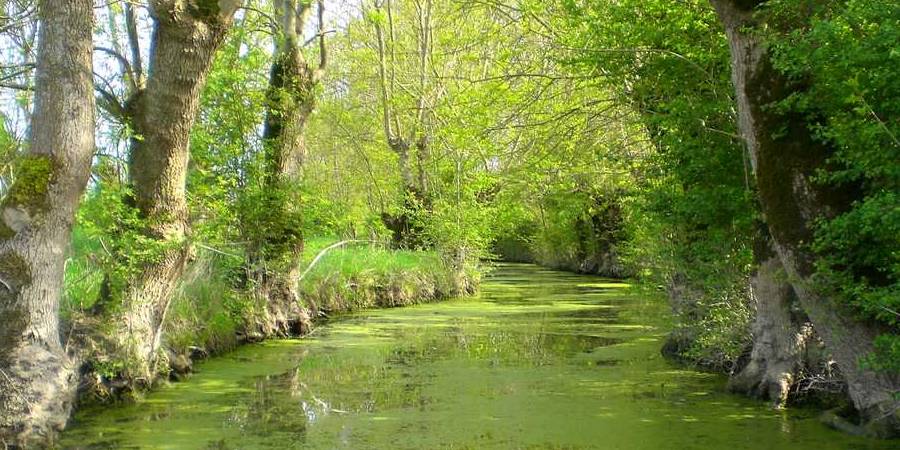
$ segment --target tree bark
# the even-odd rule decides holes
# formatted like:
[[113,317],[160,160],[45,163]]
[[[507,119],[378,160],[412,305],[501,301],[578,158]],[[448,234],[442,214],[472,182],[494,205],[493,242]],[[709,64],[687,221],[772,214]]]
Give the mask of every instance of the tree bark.
[[325,51],[323,28],[323,2],[319,2],[319,16],[320,58],[318,66],[313,66],[306,61],[302,53],[301,38],[296,31],[305,27],[311,12],[311,6],[299,4],[297,0],[278,0],[277,5],[278,16],[281,20],[278,33],[275,37],[275,51],[274,60],[271,67],[269,85],[267,91],[267,109],[263,137],[266,148],[267,182],[274,182],[297,179],[303,160],[304,153],[303,134],[309,117],[315,106],[315,89],[322,77],[327,59]]
[[415,142],[417,166],[417,188],[423,200],[427,202],[428,192],[427,165],[430,155],[430,137],[425,122],[429,112],[429,107],[426,96],[426,91],[428,87],[429,69],[432,47],[432,15],[433,5],[432,0],[424,0],[424,5],[421,1],[417,0],[414,2],[417,13],[417,46],[419,62],[419,93],[417,101],[416,132]]
[[423,198],[427,198],[429,189],[428,178],[427,165],[430,158],[430,144],[428,136],[422,133],[416,142],[417,181],[417,189],[421,194]]
[[187,242],[189,227],[185,192],[188,165],[190,132],[199,106],[199,98],[216,51],[223,41],[239,2],[235,0],[199,3],[177,0],[156,0],[151,3],[151,14],[155,22],[151,47],[151,56],[147,87],[130,100],[136,137],[132,143],[129,168],[135,204],[145,222],[144,234],[158,245],[159,255],[141,268],[140,273],[129,278],[122,296],[122,305],[114,313],[116,322],[122,324],[122,329],[113,339],[117,352],[126,364],[125,376],[136,382],[151,382],[158,368],[162,326],[168,306],[190,254],[190,248]]
[[265,334],[301,334],[307,332],[311,326],[309,313],[301,307],[298,289],[299,264],[303,248],[303,235],[298,223],[284,219],[299,214],[299,208],[291,195],[291,187],[298,183],[304,156],[303,134],[309,118],[315,106],[315,88],[320,81],[327,61],[323,26],[324,2],[318,1],[320,57],[317,67],[310,64],[302,57],[301,37],[296,31],[303,29],[311,14],[311,5],[300,5],[297,0],[279,0],[275,6],[280,23],[275,39],[275,52],[267,94],[267,110],[262,141],[265,149],[265,207],[271,220],[263,225],[267,231],[260,242],[251,243],[250,260],[257,298],[265,300],[268,318],[261,331]]
[[749,363],[729,381],[729,388],[736,392],[742,392],[758,398],[770,400],[777,409],[786,406],[791,387],[798,381],[798,374],[803,367],[805,350],[808,342],[813,338],[813,327],[791,310],[796,297],[786,275],[766,233],[760,233],[756,240],[754,255],[757,266],[751,277],[751,296],[756,305],[756,317],[752,328],[753,342]]
[[0,446],[47,445],[65,424],[72,405],[76,383],[75,362],[67,355],[59,333],[59,307],[64,273],[65,249],[69,245],[74,216],[89,176],[94,144],[94,105],[92,71],[93,3],[88,0],[44,0],[39,3],[40,27],[34,110],[32,118],[29,153],[20,164],[19,176],[0,206],[0,377]]
[[819,217],[828,217],[847,209],[854,199],[854,191],[834,189],[814,183],[813,178],[817,170],[824,168],[831,150],[824,144],[814,140],[802,117],[780,114],[767,106],[774,102],[783,99],[796,89],[773,66],[764,43],[752,30],[759,25],[753,15],[753,10],[766,0],[711,0],[723,24],[730,43],[733,75],[739,114],[739,127],[749,149],[764,215],[778,254],[803,308],[846,378],[850,398],[871,433],[885,436],[900,435],[900,375],[864,369],[858,359],[872,352],[874,338],[883,331],[873,324],[860,320],[836,294],[823,290],[815,281],[814,255],[807,245],[814,239],[812,225]]

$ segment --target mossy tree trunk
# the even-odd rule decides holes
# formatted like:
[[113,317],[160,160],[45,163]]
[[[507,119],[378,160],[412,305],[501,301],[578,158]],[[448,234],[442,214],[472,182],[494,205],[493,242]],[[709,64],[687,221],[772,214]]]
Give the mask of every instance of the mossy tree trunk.
[[813,178],[817,171],[826,167],[827,158],[833,152],[826,145],[814,139],[803,117],[778,113],[767,105],[785,98],[797,89],[774,68],[766,47],[754,29],[763,25],[754,16],[754,10],[764,4],[766,0],[711,0],[723,24],[730,43],[733,77],[739,114],[739,127],[749,149],[758,187],[763,214],[774,241],[774,245],[802,306],[844,375],[852,402],[863,418],[870,432],[882,435],[900,435],[900,375],[866,369],[860,365],[860,358],[873,352],[873,339],[883,331],[873,324],[859,319],[843,300],[819,287],[815,279],[815,256],[807,245],[813,241],[812,224],[820,217],[831,217],[847,209],[856,198],[852,190],[839,190],[815,183]]
[[75,362],[69,357],[60,338],[59,307],[64,274],[65,252],[69,243],[75,213],[89,176],[94,144],[94,105],[92,71],[93,3],[86,0],[43,0],[38,3],[40,24],[34,106],[28,154],[20,164],[17,179],[0,206],[0,353],[0,447],[46,445],[65,424],[72,405],[76,383]]
[[126,363],[125,376],[136,382],[151,382],[158,368],[162,326],[168,306],[190,254],[188,242],[189,226],[185,191],[188,165],[190,131],[199,107],[199,96],[212,63],[215,52],[222,42],[240,2],[236,0],[205,1],[157,0],[151,2],[151,15],[155,23],[151,44],[150,64],[146,87],[129,101],[133,124],[137,138],[133,140],[129,164],[129,174],[136,205],[144,222],[144,233],[152,244],[154,255],[129,277],[120,296],[122,305],[111,310],[113,323],[121,327],[113,338],[118,356]]
[[[398,111],[394,95],[396,82],[397,44],[392,0],[375,1],[375,9],[386,13],[387,31],[380,20],[372,21],[375,30],[383,130],[388,146],[397,156],[403,197],[401,210],[395,214],[382,212],[382,221],[387,229],[392,232],[392,242],[395,247],[411,248],[423,245],[423,232],[410,213],[419,208],[429,209],[427,165],[430,158],[430,136],[425,122],[430,112],[426,91],[432,49],[431,30],[433,4],[431,0],[413,2],[416,10],[417,68],[419,90],[416,100],[416,115],[410,119],[411,126],[406,134]],[[411,150],[415,150],[416,172],[414,176],[411,160]]]
[[793,308],[796,297],[767,233],[761,232],[755,241],[754,256],[756,268],[751,276],[751,295],[756,307],[756,315],[752,329],[753,343],[749,363],[729,381],[729,388],[734,391],[769,400],[778,408],[785,406],[792,386],[799,380],[799,373],[803,367],[806,347],[814,337],[811,325]]
[[267,319],[261,331],[265,334],[295,334],[307,332],[310,325],[309,314],[301,307],[297,284],[303,247],[301,212],[295,188],[300,181],[300,171],[304,157],[303,134],[310,115],[315,107],[315,89],[322,77],[327,59],[323,26],[324,14],[324,1],[318,1],[319,62],[313,66],[305,60],[302,51],[302,36],[297,32],[304,28],[312,13],[312,5],[298,0],[277,0],[276,13],[279,22],[275,36],[275,51],[266,98],[267,108],[263,134],[265,155],[263,204],[254,206],[264,208],[265,215],[259,229],[254,231],[249,254],[251,271],[256,296],[266,302]]

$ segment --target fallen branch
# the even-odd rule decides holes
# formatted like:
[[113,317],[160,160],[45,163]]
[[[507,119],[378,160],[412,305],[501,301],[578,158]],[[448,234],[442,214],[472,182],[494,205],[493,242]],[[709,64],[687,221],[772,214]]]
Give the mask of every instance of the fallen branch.
[[244,257],[240,255],[219,250],[215,248],[198,243],[194,243],[195,246],[221,255],[233,257],[239,259],[243,259]]
[[329,251],[336,248],[352,243],[359,243],[363,242],[372,243],[378,243],[378,241],[368,240],[344,240],[331,245],[325,248],[319,252],[309,265],[299,277],[297,283],[299,284],[311,270],[320,259]]

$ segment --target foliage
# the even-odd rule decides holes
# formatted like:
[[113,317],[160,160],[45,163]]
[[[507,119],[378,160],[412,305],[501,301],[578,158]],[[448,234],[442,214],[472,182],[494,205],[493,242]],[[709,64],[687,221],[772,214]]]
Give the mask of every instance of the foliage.
[[100,240],[93,237],[80,223],[73,231],[71,248],[66,264],[64,291],[61,307],[62,313],[65,318],[71,317],[73,313],[82,313],[91,309],[99,298],[104,278],[98,259],[100,253],[104,251]]
[[13,134],[11,128],[7,123],[6,116],[0,113],[0,199],[6,196],[15,179],[15,169],[16,163],[19,158],[21,145]]
[[[829,169],[820,173],[818,182],[858,192],[859,198],[850,209],[830,219],[822,218],[817,225],[815,242],[811,245],[819,256],[817,263],[820,282],[846,299],[859,315],[881,323],[886,331],[876,339],[876,354],[868,356],[867,364],[895,371],[900,370],[900,247],[900,106],[896,99],[900,94],[900,51],[896,48],[900,37],[900,5],[890,0],[861,1],[857,0],[817,2],[812,10],[806,1],[782,0],[772,4],[765,12],[788,31],[775,27],[767,37],[773,46],[775,67],[803,87],[777,106],[783,110],[803,114],[814,137],[834,148]],[[787,27],[797,23],[806,23],[804,27]]]
[[[416,219],[426,231],[428,240],[433,248],[440,254],[448,266],[461,270],[485,257],[494,235],[492,216],[495,209],[493,205],[479,198],[479,194],[490,189],[491,180],[476,172],[467,172],[461,167],[453,176],[456,182],[448,184],[457,186],[457,191],[444,192],[441,197],[434,198],[428,208],[420,208]],[[461,178],[468,176],[469,180]]]
[[250,30],[256,22],[248,18],[244,26],[235,29],[218,53],[201,97],[201,112],[191,133],[191,169],[188,176],[189,203],[196,240],[215,246],[224,245],[241,239],[241,219],[243,214],[254,214],[253,209],[245,212],[244,207],[261,208],[263,204],[247,201],[252,197],[260,195],[258,179],[261,161],[261,139],[258,128],[263,121],[268,57],[263,47],[267,41],[253,35]]
[[752,224],[756,209],[749,186],[749,170],[742,143],[736,135],[727,41],[720,30],[717,17],[707,1],[695,0],[677,3],[636,1],[610,2],[564,1],[570,29],[567,61],[586,73],[605,73],[605,80],[636,111],[653,147],[636,170],[635,187],[626,202],[630,240],[624,252],[627,261],[638,268],[645,281],[661,285],[686,284],[688,289],[700,293],[693,306],[682,311],[681,325],[697,336],[692,355],[719,354],[727,361],[736,359],[749,338],[750,313],[746,291],[751,263]]
[[[748,289],[754,262],[751,249],[759,216],[749,162],[736,126],[728,42],[708,0],[434,1],[427,14],[421,2],[356,2],[327,35],[328,65],[322,83],[309,93],[317,98],[304,135],[301,174],[289,180],[270,176],[262,130],[274,97],[288,103],[285,95],[267,95],[273,62],[270,2],[253,1],[240,14],[218,53],[200,98],[199,115],[191,134],[188,181],[189,239],[197,254],[172,303],[166,343],[182,352],[199,342],[221,350],[234,344],[234,334],[265,314],[265,306],[248,294],[263,263],[305,266],[324,246],[342,239],[373,241],[331,251],[300,283],[301,298],[331,312],[371,306],[395,306],[471,292],[486,257],[512,257],[570,270],[639,278],[645,288],[670,292],[677,317],[676,332],[691,336],[682,356],[720,367],[733,367],[748,346],[754,311]],[[847,301],[848,309],[883,330],[864,363],[873,368],[898,371],[900,311],[900,85],[900,8],[892,0],[767,0],[766,35],[776,68],[792,80],[797,92],[774,107],[804,117],[815,137],[835,150],[817,181],[858,194],[853,207],[817,222],[814,243],[819,283]],[[92,309],[98,299],[115,306],[125,282],[163,254],[166,246],[146,236],[146,224],[132,204],[120,141],[131,136],[127,125],[110,122],[108,111],[101,122],[93,179],[79,212],[66,273],[64,310],[70,318]],[[106,6],[97,41],[125,55],[123,5]],[[402,250],[385,248],[391,218],[404,217],[416,231],[416,244]],[[20,159],[17,173],[26,189],[52,175],[52,164]],[[21,151],[12,136],[23,134],[0,128],[0,160],[9,167]],[[131,72],[97,85],[115,96],[130,92]],[[97,70],[104,78],[122,63],[100,55]],[[395,144],[398,135],[409,145],[406,160]],[[311,61],[318,51],[314,44],[301,50]],[[17,201],[31,191],[14,191],[6,197]],[[4,188],[16,176],[3,168]]]
[[[101,269],[105,276],[105,286],[100,293],[100,300],[105,308],[116,308],[121,306],[121,294],[125,291],[128,282],[143,271],[146,265],[157,262],[171,249],[184,244],[175,240],[159,240],[146,232],[147,220],[141,217],[138,209],[129,203],[133,197],[130,189],[126,186],[107,184],[88,193],[78,213],[77,221],[85,239],[100,245],[85,245],[79,249],[94,249],[90,254],[90,261]],[[91,303],[91,299],[82,299],[79,301]]]
[[255,248],[269,263],[282,264],[295,257],[294,251],[303,245],[304,214],[298,205],[299,191],[296,186],[289,183],[279,183],[275,185],[269,185],[253,183],[244,190],[239,199],[238,207],[242,213],[241,221],[242,237],[253,243],[261,243],[260,248]]

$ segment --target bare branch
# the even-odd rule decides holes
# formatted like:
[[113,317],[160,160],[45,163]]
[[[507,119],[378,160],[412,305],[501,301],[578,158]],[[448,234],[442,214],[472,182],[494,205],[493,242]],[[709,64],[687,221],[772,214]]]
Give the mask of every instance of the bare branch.
[[31,86],[15,83],[0,82],[0,88],[4,88],[23,91],[32,91],[35,89]]
[[128,60],[116,50],[104,47],[94,47],[94,50],[107,54],[117,60],[121,67],[123,75],[128,79],[132,89],[137,90],[138,88],[136,84],[137,80],[132,66]]
[[319,44],[320,58],[319,65],[313,75],[314,80],[317,81],[321,79],[327,63],[327,49],[325,39],[325,35],[323,31],[324,27],[324,18],[325,6],[323,0],[318,0],[318,26]]
[[267,23],[269,27],[270,34],[275,35],[278,33],[278,21],[273,17],[269,14],[261,10],[250,6],[246,5],[242,7],[245,10],[253,12],[257,14],[264,19]]
[[[391,123],[390,96],[387,79],[387,71],[385,57],[386,59],[385,50],[386,44],[383,30],[379,21],[374,21],[373,24],[376,32],[379,76],[379,84],[381,92],[381,98],[383,118],[383,124],[385,135],[390,143],[394,138],[394,135]],[[374,7],[381,10],[381,5],[376,2]]]
[[136,15],[132,3],[125,1],[125,15],[127,35],[133,64],[131,74],[133,78],[133,85],[139,88],[143,86],[143,67],[137,30],[137,24]]

